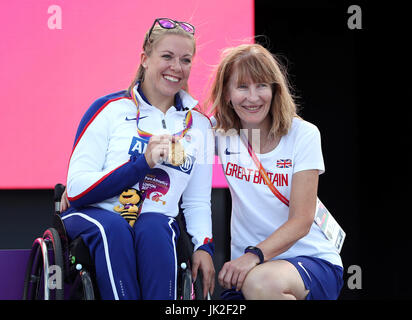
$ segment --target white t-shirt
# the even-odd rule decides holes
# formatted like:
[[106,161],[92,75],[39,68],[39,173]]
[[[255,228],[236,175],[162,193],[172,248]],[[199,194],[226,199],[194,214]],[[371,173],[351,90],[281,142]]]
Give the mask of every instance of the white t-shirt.
[[[247,246],[254,246],[267,238],[276,230],[288,220],[289,208],[276,197],[265,183],[238,134],[232,136],[216,133],[218,152],[232,197],[231,240],[231,256],[233,260],[242,255]],[[264,154],[256,154],[275,187],[289,200],[294,173],[304,170],[317,169],[320,174],[325,171],[321,147],[320,133],[316,126],[298,118],[294,118],[292,125],[288,133],[282,137],[277,147],[273,150]],[[272,259],[283,259],[303,255],[317,257],[328,261],[336,265],[343,266],[339,255],[317,225],[313,223],[309,233],[298,241],[286,251]]]

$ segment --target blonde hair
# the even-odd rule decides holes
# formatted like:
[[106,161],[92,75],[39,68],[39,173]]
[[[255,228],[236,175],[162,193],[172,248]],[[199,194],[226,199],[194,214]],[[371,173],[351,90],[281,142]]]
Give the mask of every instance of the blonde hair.
[[[156,45],[164,36],[169,35],[178,35],[186,37],[193,41],[193,49],[194,47],[193,56],[194,56],[196,52],[196,43],[194,35],[188,32],[187,32],[178,25],[172,29],[167,29],[163,28],[156,24],[153,28],[149,38],[148,38],[150,29],[146,32],[145,39],[143,45],[143,50],[146,55],[149,56],[152,54],[153,49]],[[145,72],[145,68],[140,64],[136,73],[136,74],[127,91],[129,95],[132,89],[139,81],[142,82],[144,81]],[[182,88],[186,91],[188,91],[187,87]]]
[[207,104],[211,104],[211,112],[214,116],[217,122],[216,129],[220,129],[227,131],[232,128],[236,129],[238,133],[241,128],[240,120],[232,107],[228,98],[229,80],[234,71],[238,70],[238,76],[237,83],[244,83],[250,81],[257,83],[267,83],[271,85],[273,95],[270,110],[270,114],[272,118],[272,124],[269,135],[276,136],[282,136],[286,134],[291,126],[293,118],[297,116],[297,107],[290,90],[290,86],[287,79],[286,71],[278,59],[262,46],[258,44],[243,44],[236,47],[224,49],[221,61],[217,68],[216,74],[207,100]]

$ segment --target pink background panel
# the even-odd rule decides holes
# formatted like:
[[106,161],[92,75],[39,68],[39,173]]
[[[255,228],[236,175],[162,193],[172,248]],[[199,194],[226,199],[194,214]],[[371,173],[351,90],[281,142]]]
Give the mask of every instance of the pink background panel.
[[[68,162],[76,130],[81,117],[93,101],[101,96],[127,88],[137,69],[144,35],[156,17],[167,17],[190,22],[196,26],[197,51],[189,84],[191,94],[202,103],[205,96],[212,69],[217,62],[222,48],[253,41],[254,29],[254,0],[143,1],[133,0],[74,0],[68,1],[48,0],[0,0],[0,145],[1,149],[0,166],[0,188],[52,188],[56,182],[65,182]],[[50,29],[48,22],[55,12],[47,13],[52,4],[61,7],[61,29]],[[214,187],[226,187],[221,168],[215,164]]]

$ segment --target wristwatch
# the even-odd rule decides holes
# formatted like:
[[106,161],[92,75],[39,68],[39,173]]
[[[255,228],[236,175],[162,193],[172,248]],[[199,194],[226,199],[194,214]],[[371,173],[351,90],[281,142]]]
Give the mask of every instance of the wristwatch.
[[262,264],[264,261],[264,256],[260,248],[253,246],[248,246],[244,251],[244,253],[248,253],[249,252],[254,254],[258,256],[260,261],[259,264]]

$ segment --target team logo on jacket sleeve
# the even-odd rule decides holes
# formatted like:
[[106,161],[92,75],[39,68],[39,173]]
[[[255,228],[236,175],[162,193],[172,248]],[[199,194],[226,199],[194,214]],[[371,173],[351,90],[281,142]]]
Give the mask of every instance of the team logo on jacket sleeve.
[[[135,156],[146,153],[145,152],[147,147],[148,141],[139,137],[134,136],[130,145],[128,153],[130,155],[135,155]],[[184,163],[178,166],[175,166],[169,163],[165,162],[161,164],[171,168],[190,175],[190,174],[195,163],[196,159],[195,157],[189,154],[187,154]]]
[[139,155],[145,153],[147,147],[148,141],[144,139],[134,136],[130,145],[129,151],[128,154],[131,155]]

